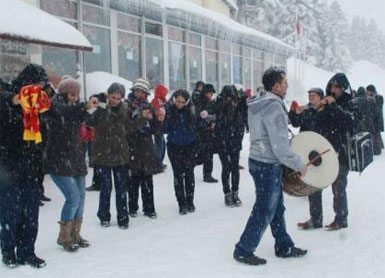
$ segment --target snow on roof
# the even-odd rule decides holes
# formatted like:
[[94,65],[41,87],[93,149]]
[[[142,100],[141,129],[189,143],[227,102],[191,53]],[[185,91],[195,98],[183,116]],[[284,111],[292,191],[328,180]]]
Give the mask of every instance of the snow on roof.
[[177,1],[173,0],[147,0],[159,5],[164,8],[180,10],[204,17],[215,21],[227,28],[235,32],[243,33],[244,34],[259,37],[275,43],[280,45],[286,48],[293,50],[293,47],[272,36],[249,27],[241,24],[227,16],[221,14],[216,12],[193,3],[181,0]]
[[[101,92],[107,92],[108,87],[113,83],[116,82],[123,84],[126,90],[126,94],[129,92],[132,87],[132,82],[126,79],[116,75],[107,72],[97,71],[95,72],[87,73],[86,76],[86,85],[87,97],[91,96],[91,95],[100,93]],[[79,75],[80,82],[83,75]]]
[[16,40],[31,43],[55,46],[59,47],[85,50],[92,51],[92,46],[88,40],[84,36],[84,35],[72,26],[61,20],[45,12],[30,4],[17,0],[1,0],[0,19],[0,38],[8,40]]

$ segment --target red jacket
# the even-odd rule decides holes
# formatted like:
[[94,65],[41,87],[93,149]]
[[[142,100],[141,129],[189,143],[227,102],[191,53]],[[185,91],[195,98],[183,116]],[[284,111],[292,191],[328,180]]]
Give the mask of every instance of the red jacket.
[[166,86],[162,85],[158,85],[155,89],[155,94],[154,98],[151,102],[151,104],[154,108],[156,112],[159,112],[160,109],[163,108],[166,101],[166,96],[168,92],[168,88]]

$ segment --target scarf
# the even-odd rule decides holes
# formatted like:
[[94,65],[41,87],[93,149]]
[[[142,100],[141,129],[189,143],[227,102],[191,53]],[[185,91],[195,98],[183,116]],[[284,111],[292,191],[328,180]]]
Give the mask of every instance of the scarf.
[[22,108],[23,114],[23,140],[28,141],[33,141],[37,144],[42,142],[42,136],[40,131],[40,127],[39,114],[48,111],[51,107],[51,102],[48,96],[45,91],[43,91],[41,85],[29,85],[21,88],[19,95],[19,102]]

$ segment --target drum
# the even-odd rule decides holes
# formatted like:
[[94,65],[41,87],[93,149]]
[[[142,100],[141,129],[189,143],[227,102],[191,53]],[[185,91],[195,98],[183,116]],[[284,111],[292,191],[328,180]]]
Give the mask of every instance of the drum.
[[292,170],[285,167],[283,175],[283,189],[287,194],[299,197],[308,196],[329,186],[336,180],[339,172],[339,165],[338,156],[333,147],[326,138],[314,132],[306,131],[307,132],[302,132],[292,138],[290,146],[293,152],[299,156],[308,164],[308,170],[306,175],[302,178]]

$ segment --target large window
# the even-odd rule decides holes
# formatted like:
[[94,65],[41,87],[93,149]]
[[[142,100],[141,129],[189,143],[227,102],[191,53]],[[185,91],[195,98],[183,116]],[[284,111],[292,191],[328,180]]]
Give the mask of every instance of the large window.
[[142,76],[141,53],[141,36],[133,34],[122,32],[118,32],[118,43],[119,65],[119,75],[129,80],[134,80]]
[[93,47],[92,53],[85,53],[86,72],[101,71],[111,72],[111,62],[110,39],[110,33],[109,29],[101,28],[87,25],[83,25],[83,33],[91,43]]
[[249,89],[250,88],[251,90],[251,60],[249,59],[244,59],[243,62],[243,84],[245,88]]
[[75,76],[77,71],[78,57],[77,51],[45,46],[42,52],[42,62],[47,71],[48,75],[52,78],[60,79],[60,77],[64,75],[68,75]]
[[153,38],[146,38],[145,48],[146,56],[146,75],[150,82],[152,87],[164,83],[164,76],[163,72],[164,72],[163,42],[162,40]]
[[202,80],[202,53],[200,48],[193,47],[189,47],[189,64],[190,86],[189,86],[192,91],[195,87],[196,82]]
[[77,20],[77,2],[70,1],[56,0],[40,0],[41,9],[47,12],[56,16]]
[[260,85],[262,84],[263,66],[263,62],[259,60],[253,60],[253,78],[254,88],[256,88]]
[[231,55],[226,53],[222,53],[220,54],[221,56],[221,86],[230,85],[231,83]]
[[243,80],[242,71],[243,64],[242,66],[242,56],[241,46],[237,44],[234,44],[233,47],[233,83],[236,84],[242,84]]
[[9,82],[16,77],[25,66],[30,62],[29,55],[29,45],[24,43],[13,41],[4,40],[0,39],[0,68],[1,78],[5,81]]
[[169,85],[171,90],[175,90],[179,89],[186,88],[186,84],[185,61],[185,46],[177,43],[169,42]]
[[217,90],[218,88],[218,52],[217,52],[206,50],[206,83],[211,83]]

